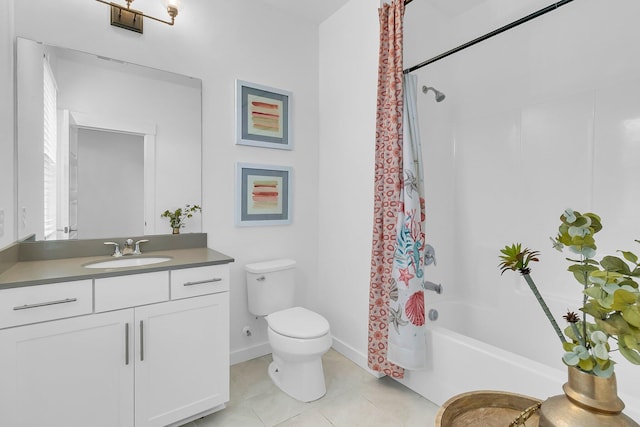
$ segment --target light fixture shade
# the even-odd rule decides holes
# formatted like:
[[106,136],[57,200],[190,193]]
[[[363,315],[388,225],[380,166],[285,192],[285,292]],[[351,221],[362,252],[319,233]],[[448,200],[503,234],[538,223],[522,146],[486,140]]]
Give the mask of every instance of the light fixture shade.
[[179,11],[182,10],[182,1],[180,0],[162,0],[162,4],[163,4],[165,8],[174,8]]

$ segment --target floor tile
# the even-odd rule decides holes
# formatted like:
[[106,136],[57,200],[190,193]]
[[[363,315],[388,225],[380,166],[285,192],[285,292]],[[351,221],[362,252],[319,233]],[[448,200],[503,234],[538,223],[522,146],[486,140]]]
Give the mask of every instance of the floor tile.
[[312,409],[310,410],[306,410],[300,414],[293,417],[277,425],[277,427],[331,427],[335,426],[317,410]]
[[379,409],[392,416],[396,420],[406,426],[425,425],[425,419],[434,419],[438,409],[436,405],[399,383],[387,377],[383,377],[374,384],[368,384],[361,389],[359,393],[373,404]]
[[387,377],[378,379],[336,351],[331,349],[322,357],[327,389],[326,395],[314,402],[302,403],[290,397],[275,386],[269,377],[267,369],[272,357],[268,355],[232,366],[230,373],[230,401],[225,409],[190,423],[186,427],[399,427],[433,426],[438,407],[403,385]]
[[372,403],[361,395],[357,394],[349,394],[332,399],[331,404],[324,405],[318,409],[323,416],[329,420],[334,427],[369,427],[373,426],[380,427],[398,427],[403,425],[403,421],[394,418],[392,414],[378,408]]
[[230,371],[230,402],[237,402],[246,400],[266,392],[274,392],[278,389],[271,380],[268,374],[267,369],[272,360],[271,355],[267,355],[231,366]]
[[265,426],[269,427],[274,426],[305,411],[305,403],[296,400],[277,389],[271,392],[262,393],[251,398],[246,401],[239,404],[240,405],[252,409],[261,420]]

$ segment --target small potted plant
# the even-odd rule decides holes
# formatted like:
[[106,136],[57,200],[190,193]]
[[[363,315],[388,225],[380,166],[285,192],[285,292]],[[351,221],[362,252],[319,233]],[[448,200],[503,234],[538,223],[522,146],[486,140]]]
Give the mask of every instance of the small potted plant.
[[[517,243],[502,249],[500,268],[502,273],[508,270],[519,271],[531,289],[553,327],[561,342],[564,350],[563,362],[569,367],[569,381],[565,386],[565,395],[571,395],[571,399],[561,396],[552,397],[543,403],[541,409],[541,425],[555,425],[548,420],[572,412],[573,400],[579,400],[583,408],[615,414],[624,420],[619,425],[639,425],[621,413],[624,404],[617,398],[613,359],[609,358],[612,351],[616,351],[633,364],[640,365],[640,292],[637,280],[640,276],[640,264],[638,256],[628,251],[619,251],[623,257],[606,256],[597,262],[594,235],[602,229],[600,217],[592,213],[582,214],[567,208],[561,216],[557,236],[551,239],[555,249],[562,251],[567,247],[572,254],[567,260],[572,264],[567,268],[581,286],[581,298],[580,315],[570,310],[563,317],[569,324],[562,332],[531,277],[530,263],[539,261],[539,253]],[[594,423],[592,418],[581,420],[574,419],[574,425],[614,425]],[[591,396],[592,398],[584,401],[575,396]],[[615,342],[617,349],[611,349],[610,340]]]
[[179,208],[173,211],[165,210],[161,215],[161,217],[168,218],[174,234],[180,234],[180,228],[184,227],[186,219],[191,218],[195,212],[201,211],[201,207],[198,205],[194,205],[186,204],[184,210],[183,208]]

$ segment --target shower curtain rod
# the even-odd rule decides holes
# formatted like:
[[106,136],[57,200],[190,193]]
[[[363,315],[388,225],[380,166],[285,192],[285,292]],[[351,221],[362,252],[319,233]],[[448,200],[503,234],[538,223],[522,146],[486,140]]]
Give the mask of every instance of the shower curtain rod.
[[[574,0],[563,0],[555,3],[530,14],[484,35],[438,55],[419,64],[403,70],[403,73],[406,74],[419,69],[449,56],[488,39],[531,20],[541,16],[573,1]],[[413,1],[414,0],[405,0],[405,5]]]

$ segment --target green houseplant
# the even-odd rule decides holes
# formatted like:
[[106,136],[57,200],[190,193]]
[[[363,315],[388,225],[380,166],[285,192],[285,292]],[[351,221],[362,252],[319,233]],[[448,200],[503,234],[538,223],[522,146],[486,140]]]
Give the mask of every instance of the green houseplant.
[[186,204],[184,210],[183,208],[179,208],[173,211],[165,210],[161,215],[161,217],[168,218],[171,226],[173,230],[173,234],[179,234],[180,228],[184,227],[186,219],[191,218],[195,212],[201,211],[201,206],[193,204],[195,205]]
[[[595,258],[597,249],[594,236],[602,229],[600,217],[592,213],[581,214],[568,208],[561,216],[557,236],[551,239],[555,248],[562,252],[566,247],[572,254],[567,260],[570,264],[568,269],[581,286],[582,303],[579,309],[581,316],[570,310],[564,317],[569,324],[562,332],[531,277],[530,263],[539,261],[539,253],[517,243],[502,249],[500,268],[502,273],[508,270],[519,271],[531,289],[557,334],[565,351],[562,361],[569,366],[574,366],[584,372],[607,378],[614,374],[614,362],[610,357],[610,353],[616,351],[633,364],[640,365],[640,294],[637,280],[640,276],[640,263],[637,255],[628,251],[619,251],[623,257],[605,256],[599,262]],[[610,341],[615,342],[616,348],[612,348]]]

